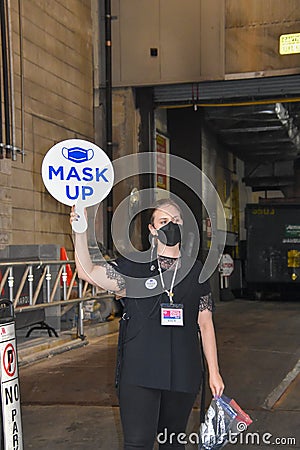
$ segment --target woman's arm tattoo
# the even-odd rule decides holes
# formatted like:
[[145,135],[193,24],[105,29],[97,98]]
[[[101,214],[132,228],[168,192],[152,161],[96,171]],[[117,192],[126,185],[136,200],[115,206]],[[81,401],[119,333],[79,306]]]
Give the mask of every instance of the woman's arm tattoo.
[[107,278],[112,280],[116,280],[117,285],[119,290],[121,291],[121,290],[125,289],[125,281],[123,277],[115,270],[113,266],[107,263],[105,263],[106,273]]

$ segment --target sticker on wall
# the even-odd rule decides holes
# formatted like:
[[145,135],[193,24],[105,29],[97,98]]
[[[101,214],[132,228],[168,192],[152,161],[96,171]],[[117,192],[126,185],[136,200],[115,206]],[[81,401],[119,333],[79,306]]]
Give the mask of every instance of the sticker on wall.
[[51,195],[60,202],[69,206],[75,205],[75,209],[79,217],[78,221],[72,223],[72,227],[75,232],[82,233],[87,229],[87,224],[84,212],[84,208],[97,204],[106,198],[112,188],[114,180],[114,172],[112,164],[105,152],[98,146],[88,141],[79,139],[68,139],[60,142],[54,145],[46,154],[43,160],[42,167],[42,178],[45,186]]

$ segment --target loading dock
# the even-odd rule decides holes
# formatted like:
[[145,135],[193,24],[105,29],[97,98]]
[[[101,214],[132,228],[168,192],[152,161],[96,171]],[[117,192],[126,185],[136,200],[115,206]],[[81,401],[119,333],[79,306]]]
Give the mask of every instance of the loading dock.
[[[164,111],[165,119],[170,139],[170,152],[179,156],[184,156],[203,170],[213,181],[218,191],[224,206],[229,231],[225,249],[235,260],[236,273],[229,280],[231,288],[239,293],[246,292],[247,282],[252,283],[255,272],[250,276],[253,265],[247,234],[249,228],[245,226],[246,204],[269,202],[289,204],[288,209],[293,215],[297,213],[297,205],[300,199],[298,172],[300,148],[300,101],[299,92],[300,74],[292,74],[283,76],[206,82],[154,87],[154,100],[157,111]],[[194,210],[202,232],[203,258],[207,253],[209,242],[206,231],[206,212],[195,204]],[[278,283],[294,283],[288,269],[284,279],[278,279]],[[184,191],[171,180],[171,188],[184,196]],[[269,286],[271,290],[275,289],[274,275]],[[219,280],[216,279],[213,283],[217,291]],[[244,241],[250,252],[244,253]],[[275,228],[280,226],[279,218]]]

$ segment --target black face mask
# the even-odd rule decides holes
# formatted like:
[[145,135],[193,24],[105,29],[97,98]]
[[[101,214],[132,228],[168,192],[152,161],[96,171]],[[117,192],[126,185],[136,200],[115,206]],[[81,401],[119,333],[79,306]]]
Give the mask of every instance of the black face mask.
[[168,246],[174,246],[179,243],[181,242],[182,226],[182,225],[170,221],[165,225],[159,229],[157,229],[159,241]]

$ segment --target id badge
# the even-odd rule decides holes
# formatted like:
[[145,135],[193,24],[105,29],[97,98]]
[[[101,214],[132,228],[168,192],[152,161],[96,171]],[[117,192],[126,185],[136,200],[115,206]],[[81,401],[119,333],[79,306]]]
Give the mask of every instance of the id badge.
[[161,304],[161,325],[165,325],[182,326],[184,325],[183,320],[183,304],[177,304],[163,303],[165,304]]

